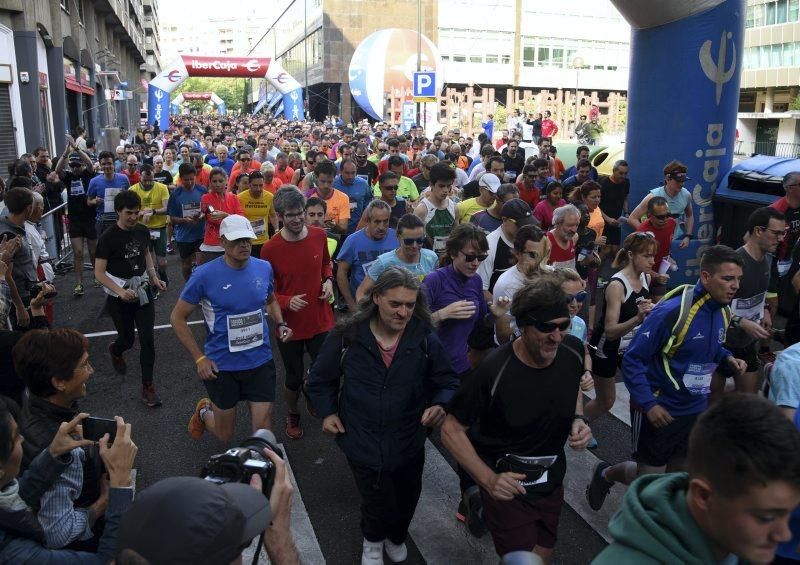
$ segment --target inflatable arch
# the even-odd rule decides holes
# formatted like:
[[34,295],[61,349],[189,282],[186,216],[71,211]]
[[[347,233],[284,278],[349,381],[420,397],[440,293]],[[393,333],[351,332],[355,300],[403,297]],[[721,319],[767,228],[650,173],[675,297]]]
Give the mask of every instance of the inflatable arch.
[[256,78],[265,78],[283,95],[284,117],[292,121],[304,120],[303,94],[301,85],[283,69],[279,63],[269,58],[260,58],[183,55],[167,67],[148,84],[148,123],[157,124],[162,131],[169,128],[169,94],[189,77]]
[[223,115],[227,113],[225,101],[213,92],[183,92],[170,102],[170,113],[175,114],[179,113],[182,104],[186,102],[197,101],[208,101],[212,103],[216,106],[219,115]]

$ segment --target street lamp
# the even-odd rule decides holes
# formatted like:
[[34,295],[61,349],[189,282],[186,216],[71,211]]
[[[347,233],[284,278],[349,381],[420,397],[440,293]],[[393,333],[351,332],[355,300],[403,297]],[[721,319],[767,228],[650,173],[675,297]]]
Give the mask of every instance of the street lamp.
[[572,61],[572,66],[576,72],[575,100],[575,120],[576,128],[578,123],[579,117],[579,101],[578,97],[579,79],[580,70],[584,65],[584,61],[582,57],[576,56]]

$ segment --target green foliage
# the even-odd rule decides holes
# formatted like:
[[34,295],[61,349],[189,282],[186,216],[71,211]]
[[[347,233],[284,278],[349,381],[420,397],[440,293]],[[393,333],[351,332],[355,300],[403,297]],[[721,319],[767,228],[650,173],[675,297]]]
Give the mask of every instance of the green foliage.
[[[242,111],[246,84],[246,79],[214,78],[191,77],[186,80],[176,89],[172,92],[171,97],[173,100],[180,92],[214,92],[224,101],[229,111],[233,110]],[[206,107],[206,102],[192,102],[189,106],[200,108]]]
[[792,99],[789,105],[789,109],[791,110],[800,111],[800,96],[799,96]]

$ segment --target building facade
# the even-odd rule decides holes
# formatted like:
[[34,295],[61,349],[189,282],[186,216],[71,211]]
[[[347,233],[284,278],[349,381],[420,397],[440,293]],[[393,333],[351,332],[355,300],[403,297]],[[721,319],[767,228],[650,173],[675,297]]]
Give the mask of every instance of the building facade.
[[797,100],[800,82],[800,0],[748,0],[745,22],[745,38],[739,109],[737,125],[738,139],[736,149],[738,154],[749,155],[755,153],[791,157],[800,156],[800,105]]
[[[43,146],[54,155],[64,150],[66,133],[74,133],[76,127],[82,127],[102,145],[102,131],[108,127],[132,128],[138,125],[146,93],[141,83],[159,71],[157,23],[157,0],[0,0],[0,161],[4,164],[22,153]],[[106,89],[132,92],[131,99],[106,101]],[[148,34],[151,38],[150,52],[146,49],[145,38]],[[146,13],[151,20],[150,32],[146,31]],[[146,65],[148,54],[153,54],[152,66]]]

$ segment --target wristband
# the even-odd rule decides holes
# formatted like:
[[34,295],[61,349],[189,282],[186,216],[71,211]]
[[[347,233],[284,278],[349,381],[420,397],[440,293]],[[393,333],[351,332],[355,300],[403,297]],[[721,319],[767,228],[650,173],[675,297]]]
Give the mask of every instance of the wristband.
[[202,355],[202,356],[195,360],[196,365],[199,365],[200,362],[206,359],[207,359],[207,357],[206,355]]
[[285,321],[281,321],[281,322],[276,323],[276,328],[283,327],[288,327],[288,325]]
[[589,419],[583,415],[579,414],[575,414],[573,420],[581,420],[588,425],[590,424]]
[[690,234],[684,234],[684,238],[694,239],[692,238],[694,237]]

